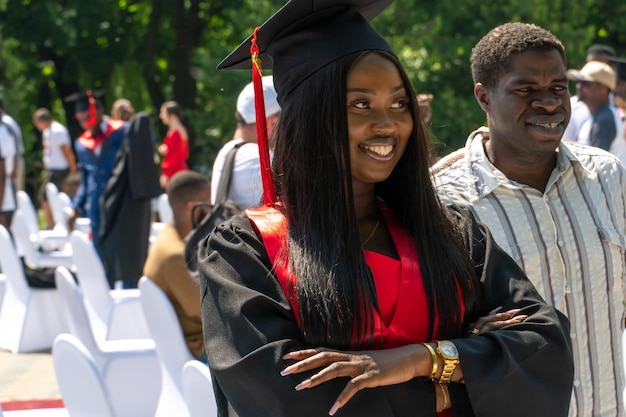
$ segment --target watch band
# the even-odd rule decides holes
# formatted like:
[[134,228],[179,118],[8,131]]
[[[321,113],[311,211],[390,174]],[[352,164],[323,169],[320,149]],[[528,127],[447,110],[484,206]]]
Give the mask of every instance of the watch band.
[[444,359],[444,365],[441,376],[440,375],[439,382],[442,383],[447,383],[451,382],[452,376],[456,367],[458,361],[454,360],[446,359]]
[[432,346],[428,343],[422,343],[428,350],[430,352],[432,360],[431,380],[435,381],[436,374],[438,369],[438,362],[437,355],[435,351]]

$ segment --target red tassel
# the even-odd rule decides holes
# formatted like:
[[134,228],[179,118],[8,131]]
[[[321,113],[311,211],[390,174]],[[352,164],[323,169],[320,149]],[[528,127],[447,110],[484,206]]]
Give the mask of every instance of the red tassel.
[[250,49],[252,60],[252,79],[254,90],[257,137],[260,156],[260,165],[263,188],[263,196],[264,204],[268,206],[274,206],[277,200],[271,169],[268,138],[264,99],[263,91],[261,62],[259,56],[259,49],[256,42],[258,27],[256,27],[254,31]]
[[89,106],[89,117],[85,123],[85,124],[88,128],[92,128],[96,127],[97,119],[97,114],[95,102],[92,91],[87,89],[86,93],[88,98]]

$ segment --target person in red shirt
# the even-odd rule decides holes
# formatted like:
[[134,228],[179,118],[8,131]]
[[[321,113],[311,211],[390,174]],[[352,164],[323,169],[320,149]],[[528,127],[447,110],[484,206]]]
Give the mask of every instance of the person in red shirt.
[[163,157],[161,164],[162,173],[160,179],[160,186],[165,189],[170,179],[175,173],[188,169],[187,161],[189,154],[187,131],[182,122],[183,118],[182,110],[177,102],[173,101],[167,101],[161,105],[159,116],[163,124],[169,128],[162,144],[158,147],[158,151]]

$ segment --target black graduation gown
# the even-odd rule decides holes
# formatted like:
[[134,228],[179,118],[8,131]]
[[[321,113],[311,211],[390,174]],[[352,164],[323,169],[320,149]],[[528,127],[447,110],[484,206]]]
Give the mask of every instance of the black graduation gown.
[[[217,227],[200,248],[201,294],[205,347],[214,382],[214,387],[220,417],[316,417],[326,415],[348,380],[341,378],[311,389],[297,391],[293,388],[310,374],[291,375],[284,377],[278,373],[287,365],[281,358],[287,352],[313,346],[306,346],[289,304],[275,276],[262,243],[245,216],[239,214]],[[458,348],[466,384],[449,383],[454,415],[488,417],[567,416],[573,380],[573,364],[568,320],[559,312],[545,303],[515,262],[497,246],[484,226],[479,225],[470,217],[462,217],[462,227],[466,234],[482,291],[479,311],[467,312],[466,324],[500,305],[505,310],[520,307],[529,316],[523,323],[475,337],[452,339]],[[336,416],[408,417],[435,416],[435,389],[431,380],[416,378],[408,382],[391,386],[362,390],[337,412]]]
[[154,138],[148,114],[138,113],[130,121],[125,133],[126,138],[118,153],[112,176],[108,181],[100,201],[101,207],[100,241],[99,250],[106,274],[112,287],[115,280],[134,280],[134,287],[142,275],[144,262],[147,256],[151,223],[151,199],[163,193],[159,183],[159,167],[155,160]]

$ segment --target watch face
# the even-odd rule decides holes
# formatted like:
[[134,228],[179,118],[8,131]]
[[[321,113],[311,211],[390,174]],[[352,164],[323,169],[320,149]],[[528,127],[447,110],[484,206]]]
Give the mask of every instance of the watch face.
[[440,351],[447,356],[452,357],[456,357],[458,356],[458,352],[454,344],[450,343],[441,343],[440,347]]

